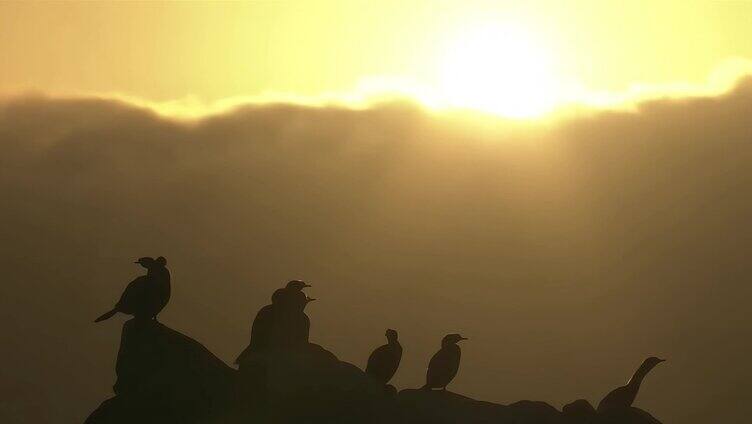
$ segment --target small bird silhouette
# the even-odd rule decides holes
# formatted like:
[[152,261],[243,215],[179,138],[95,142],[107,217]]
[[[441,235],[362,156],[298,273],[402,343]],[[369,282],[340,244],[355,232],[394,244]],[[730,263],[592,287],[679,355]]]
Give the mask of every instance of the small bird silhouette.
[[112,309],[99,317],[94,322],[99,322],[110,318],[119,312],[131,315],[138,319],[156,319],[157,314],[165,307],[169,300],[171,291],[169,271],[166,267],[166,259],[160,256],[156,259],[149,257],[141,257],[135,263],[147,269],[146,275],[140,276],[133,280],[126,288],[122,294],[120,299]]
[[368,358],[366,369],[366,373],[381,383],[386,385],[395,374],[399,366],[401,359],[403,350],[401,345],[398,340],[398,332],[392,329],[387,329],[385,335],[387,339],[388,343],[375,349]]
[[461,355],[461,351],[457,343],[467,339],[458,334],[448,334],[442,339],[441,348],[438,352],[434,354],[429,363],[426,378],[426,383],[423,387],[424,390],[439,388],[445,391],[447,386],[457,374],[459,367]]
[[616,388],[606,395],[600,402],[596,411],[601,412],[613,409],[624,408],[630,407],[634,401],[638,393],[641,384],[646,375],[657,365],[666,360],[655,357],[649,357],[644,361],[631,378],[626,385]]

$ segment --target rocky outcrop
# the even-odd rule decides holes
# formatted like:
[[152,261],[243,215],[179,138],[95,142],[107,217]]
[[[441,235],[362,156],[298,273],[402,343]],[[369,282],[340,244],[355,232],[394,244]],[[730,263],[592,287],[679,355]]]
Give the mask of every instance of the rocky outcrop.
[[108,399],[87,419],[86,424],[135,423],[201,423],[232,414],[236,403],[237,371],[229,367],[198,342],[153,320],[140,321],[133,319],[124,323],[116,367],[117,380],[114,386],[115,397]]
[[561,423],[561,413],[551,406],[543,402],[522,401],[507,406],[493,403],[474,400],[458,394],[447,391],[403,390],[398,397],[399,422],[422,424],[432,423],[437,424],[463,423],[470,424],[503,423],[526,424],[538,424]]
[[105,401],[87,419],[86,424],[241,424],[252,423],[315,424],[320,423],[387,424],[660,424],[649,414],[636,408],[628,408],[600,414],[586,400],[579,400],[565,406],[562,412],[543,402],[523,401],[507,405],[478,401],[449,391],[403,390],[398,393],[394,388],[375,381],[356,366],[339,360],[333,353],[316,344],[309,344],[290,349],[273,349],[246,357],[238,370],[229,367],[198,342],[155,321],[132,321],[125,322],[116,368],[117,380],[114,387],[115,396]]
[[262,398],[266,401],[250,414],[255,417],[262,416],[272,422],[287,423],[320,423],[345,422],[362,423],[377,422],[391,410],[394,403],[394,392],[373,380],[356,366],[338,360],[334,354],[315,344],[308,344],[292,350],[276,349],[257,355],[242,363],[240,367],[240,378],[246,388],[244,398]]

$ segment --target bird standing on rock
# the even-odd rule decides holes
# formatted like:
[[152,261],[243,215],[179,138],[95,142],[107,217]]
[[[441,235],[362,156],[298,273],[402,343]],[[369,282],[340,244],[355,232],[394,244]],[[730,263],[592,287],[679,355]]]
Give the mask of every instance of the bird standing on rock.
[[256,315],[251,328],[251,335],[249,344],[241,353],[235,361],[235,364],[239,364],[253,352],[258,352],[263,351],[269,348],[271,344],[271,340],[275,325],[276,318],[276,314],[284,297],[285,293],[284,289],[277,289],[271,297],[272,303],[261,308]]
[[400,363],[402,355],[402,347],[398,340],[398,333],[392,329],[387,329],[385,335],[387,339],[388,343],[377,348],[369,356],[366,368],[366,374],[372,377],[381,383],[386,385],[396,373]]
[[459,367],[461,355],[461,351],[457,343],[467,339],[458,334],[448,334],[442,340],[441,349],[430,359],[426,377],[426,383],[423,387],[424,390],[439,388],[445,391],[447,386],[457,374]]
[[635,400],[641,384],[646,375],[657,365],[666,360],[655,357],[648,357],[636,371],[632,377],[625,386],[618,387],[606,395],[600,402],[597,409],[598,412],[603,412],[609,410],[630,407]]
[[310,326],[310,319],[304,311],[305,308],[308,304],[316,299],[306,296],[302,303],[296,298],[287,313],[289,318],[289,328],[283,329],[283,331],[288,331],[289,343],[294,346],[297,345],[304,345],[309,342]]
[[272,338],[272,344],[276,347],[282,347],[287,348],[308,343],[310,326],[310,320],[304,311],[306,305],[315,299],[309,297],[301,290],[311,286],[303,281],[297,280],[293,280],[288,282],[281,295],[279,304],[276,308],[275,313],[275,321]]
[[120,299],[112,309],[99,317],[94,322],[99,322],[110,318],[119,312],[132,315],[137,319],[156,319],[157,314],[165,307],[169,300],[171,291],[169,271],[166,267],[166,259],[160,256],[156,259],[149,257],[141,257],[135,263],[147,269],[147,273],[133,280],[126,288],[122,294]]
[[[310,300],[302,290],[311,285],[299,280],[291,280],[285,286],[274,291],[271,297],[272,303],[261,308],[257,314],[252,324],[250,341],[248,346],[244,349],[235,361],[236,364],[241,364],[255,352],[262,352],[274,347],[287,344],[293,338],[290,334],[291,318],[292,311],[299,310],[302,314],[302,310]],[[308,341],[308,330],[303,328],[305,340]],[[307,315],[304,320],[308,320],[307,328],[311,328]],[[301,325],[305,327],[305,322]]]

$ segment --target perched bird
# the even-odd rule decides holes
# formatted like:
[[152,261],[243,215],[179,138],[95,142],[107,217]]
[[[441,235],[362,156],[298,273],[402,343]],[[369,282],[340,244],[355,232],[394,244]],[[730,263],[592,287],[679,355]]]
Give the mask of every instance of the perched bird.
[[295,297],[290,310],[286,312],[283,322],[289,325],[285,328],[279,329],[287,334],[286,344],[291,346],[304,345],[309,342],[310,324],[310,319],[304,311],[305,308],[308,304],[316,299],[306,296],[302,303]]
[[387,339],[388,343],[375,349],[368,358],[366,369],[366,374],[372,377],[381,383],[387,384],[395,374],[399,366],[401,359],[403,350],[401,345],[398,340],[398,333],[392,329],[387,329],[385,335]]
[[[296,305],[301,305],[300,312],[308,302],[307,297],[301,290],[311,286],[299,280],[292,280],[284,287],[274,291],[271,298],[272,303],[261,308],[257,314],[252,324],[250,343],[241,353],[235,361],[236,364],[240,364],[254,352],[261,352],[287,343],[291,338],[289,333],[290,317],[297,308]],[[309,332],[305,331],[306,342],[308,333]]]
[[156,319],[157,314],[166,306],[170,297],[170,274],[166,266],[166,260],[163,256],[156,259],[149,257],[143,257],[134,262],[147,269],[146,275],[140,276],[133,280],[126,288],[122,294],[120,299],[112,309],[99,317],[94,322],[99,322],[110,318],[119,312],[131,315],[138,319]]
[[307,295],[301,290],[311,286],[300,280],[290,280],[283,289],[278,289],[274,294],[279,296],[279,301],[275,309],[275,320],[272,331],[271,338],[271,344],[276,347],[289,347],[299,344],[301,337],[305,337],[306,343],[308,339],[308,331],[304,328],[306,324],[310,327],[310,322],[303,312],[303,310],[309,301]]
[[646,375],[657,365],[666,360],[655,357],[649,357],[644,361],[631,378],[626,385],[616,388],[605,396],[600,402],[596,411],[601,412],[613,409],[630,407],[635,400],[641,384]]
[[249,344],[241,353],[235,361],[235,364],[239,364],[253,352],[264,351],[270,347],[276,321],[276,315],[285,293],[284,289],[278,289],[273,294],[271,299],[272,303],[261,308],[256,315],[251,328],[251,335]]
[[447,386],[457,374],[461,356],[461,351],[457,343],[467,339],[458,334],[448,334],[442,339],[441,348],[430,360],[426,377],[426,383],[422,388],[428,390],[438,388],[445,390]]

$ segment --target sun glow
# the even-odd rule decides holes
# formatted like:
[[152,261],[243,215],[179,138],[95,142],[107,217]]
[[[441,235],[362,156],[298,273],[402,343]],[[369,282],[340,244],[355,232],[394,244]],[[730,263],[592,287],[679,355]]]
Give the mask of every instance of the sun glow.
[[524,118],[540,116],[551,110],[559,100],[561,88],[553,76],[551,56],[533,37],[521,28],[510,26],[486,25],[461,33],[449,43],[440,65],[439,88],[444,99],[450,106],[475,109],[515,118]]

